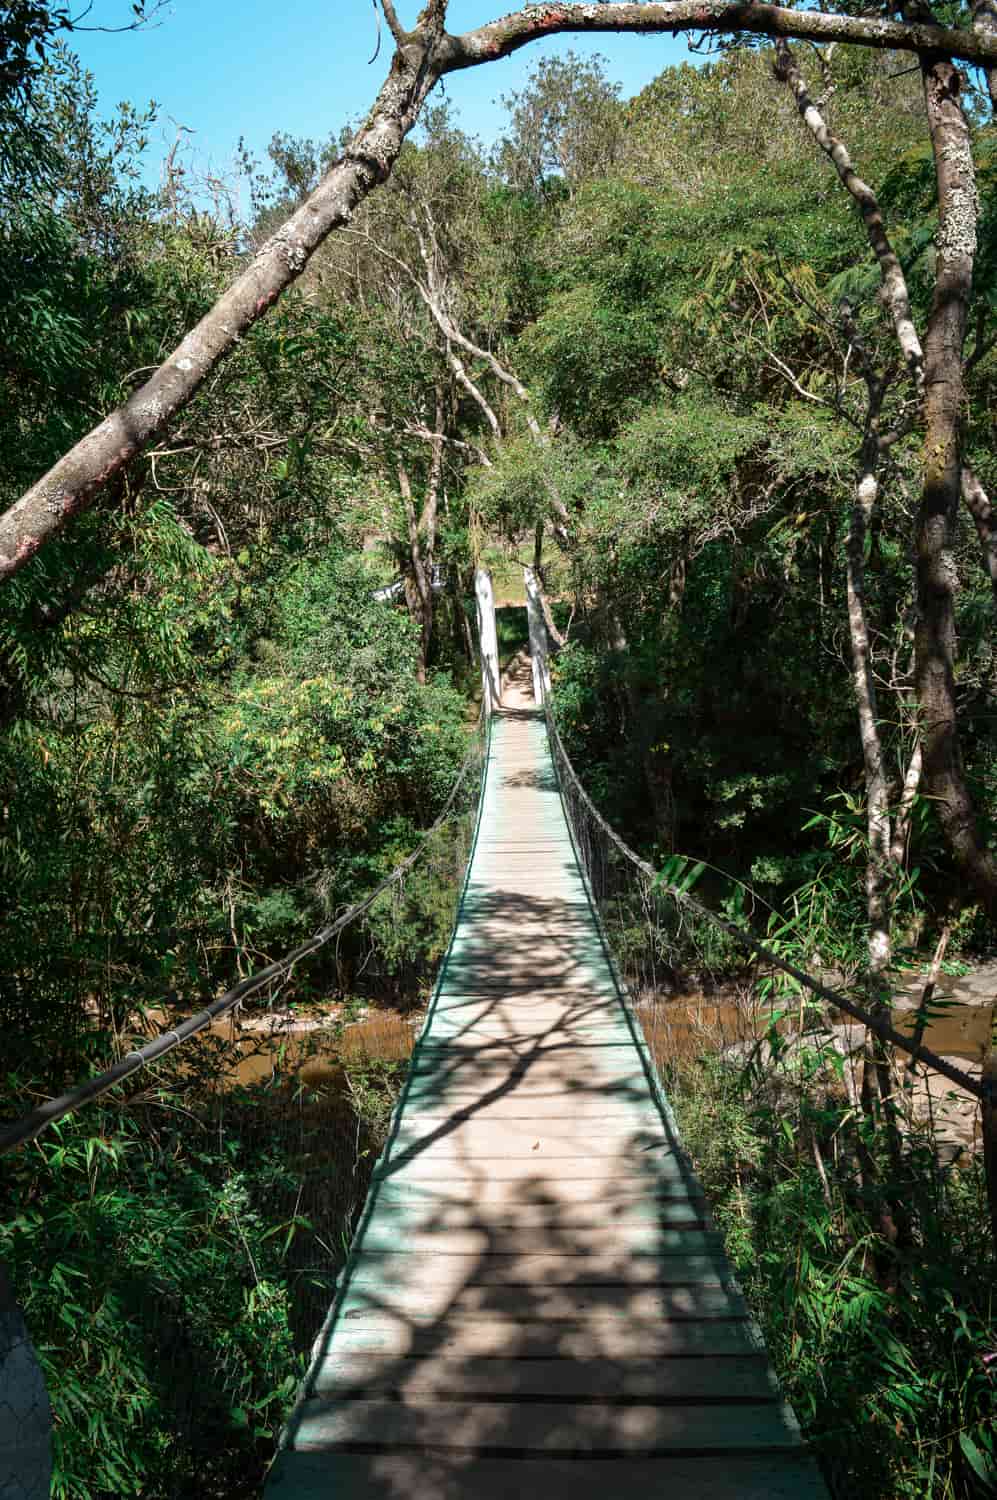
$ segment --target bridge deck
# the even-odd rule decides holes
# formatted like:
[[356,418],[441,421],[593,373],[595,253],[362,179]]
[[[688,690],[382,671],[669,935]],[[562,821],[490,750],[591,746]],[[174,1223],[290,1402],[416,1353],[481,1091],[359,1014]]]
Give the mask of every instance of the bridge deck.
[[266,1492],[269,1500],[552,1500],[641,1495],[718,1500],[826,1500],[826,1493],[779,1391],[657,1087],[638,1029],[618,995],[574,854],[548,754],[543,720],[524,708],[497,716],[477,838],[457,931],[348,1265]]

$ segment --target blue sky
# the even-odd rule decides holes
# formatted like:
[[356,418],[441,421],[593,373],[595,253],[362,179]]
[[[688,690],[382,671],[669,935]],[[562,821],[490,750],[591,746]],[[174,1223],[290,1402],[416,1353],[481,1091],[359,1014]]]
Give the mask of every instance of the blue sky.
[[[378,62],[368,66],[375,36],[372,0],[167,0],[156,27],[137,34],[77,33],[71,43],[95,77],[104,113],[125,99],[142,106],[155,99],[161,112],[149,150],[148,177],[158,181],[158,164],[176,133],[171,120],[196,132],[189,138],[199,166],[223,175],[230,173],[240,135],[259,158],[276,130],[320,140],[363,113],[384,76],[389,52],[385,41]],[[583,57],[601,52],[609,61],[608,71],[628,95],[637,92],[665,66],[688,56],[684,38],[605,36],[594,38],[555,38],[524,49],[514,57],[448,78],[444,85],[464,128],[490,144],[501,130],[503,111],[498,96],[520,87],[539,57],[574,50]],[[515,8],[516,0],[451,0],[449,29],[463,31]],[[129,19],[129,0],[96,0],[86,22],[110,27]],[[396,0],[402,24],[413,23],[423,0]]]

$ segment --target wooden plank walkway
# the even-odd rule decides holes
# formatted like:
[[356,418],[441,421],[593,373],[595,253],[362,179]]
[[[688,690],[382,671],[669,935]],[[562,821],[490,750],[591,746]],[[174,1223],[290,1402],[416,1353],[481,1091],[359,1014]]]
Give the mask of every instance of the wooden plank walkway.
[[548,753],[543,719],[518,694],[520,706],[496,716],[477,838],[454,939],[336,1299],[266,1490],[267,1500],[606,1500],[639,1495],[680,1500],[826,1500],[826,1492],[779,1391],[686,1160],[637,1026],[617,992],[573,851]]

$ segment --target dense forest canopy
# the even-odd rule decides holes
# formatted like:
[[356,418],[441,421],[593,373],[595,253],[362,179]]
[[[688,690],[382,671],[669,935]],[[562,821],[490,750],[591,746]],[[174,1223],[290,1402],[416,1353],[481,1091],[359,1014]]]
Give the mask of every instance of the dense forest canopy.
[[[522,563],[536,569],[555,652],[555,702],[567,745],[599,807],[644,856],[702,860],[708,896],[887,1007],[898,969],[944,950],[969,962],[991,953],[997,902],[996,688],[997,143],[992,114],[997,29],[988,6],[827,13],[722,5],[536,6],[455,41],[436,2],[409,31],[382,5],[396,54],[377,106],[361,129],[306,141],[275,133],[266,162],[243,161],[250,208],[171,152],[157,192],[141,184],[153,113],[125,105],[103,120],[62,8],[19,0],[0,9],[0,816],[0,1010],[8,1042],[5,1114],[110,1060],[144,1005],[164,999],[180,1013],[345,908],[407,854],[446,800],[478,709],[471,578],[481,563],[518,599]],[[61,1495],[166,1494],[163,1401],[105,1331],[57,1400]],[[475,141],[431,84],[555,29],[701,29],[710,17],[709,46],[632,98],[567,44],[508,99],[502,138]],[[853,1493],[980,1495],[996,1446],[982,1365],[969,1381],[947,1365],[922,1405],[876,1408],[895,1429]],[[385,966],[400,989],[422,981],[446,940],[447,905],[428,889]],[[293,1366],[290,1335],[271,1369],[224,1347],[270,1424],[253,1438],[263,1462]],[[135,1418],[84,1431],[78,1408],[113,1349]],[[925,1313],[909,1335],[922,1395],[953,1324]],[[38,1195],[58,1203],[60,1160],[43,1184],[24,1175],[25,1233],[52,1233]],[[845,1347],[873,1315],[892,1328],[894,1283],[876,1266],[876,1299],[836,1336]],[[852,1453],[857,1415],[840,1390],[820,1432]],[[898,1203],[878,1177],[862,1204],[887,1242]],[[332,966],[295,980],[301,1002],[336,984]],[[32,1282],[38,1320],[56,1319],[58,1295]],[[31,1256],[0,1240],[26,1294]],[[903,1451],[923,1431],[932,1478]],[[221,1348],[228,1305],[197,1336]],[[216,1185],[206,1164],[198,1187],[209,1219]],[[374,592],[399,577],[401,596],[386,604]],[[964,1286],[949,1301],[984,1317]]]

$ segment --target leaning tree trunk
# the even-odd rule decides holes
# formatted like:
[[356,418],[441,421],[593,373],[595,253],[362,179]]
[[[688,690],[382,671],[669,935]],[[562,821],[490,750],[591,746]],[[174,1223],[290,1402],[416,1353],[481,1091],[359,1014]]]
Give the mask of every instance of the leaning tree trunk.
[[300,275],[311,256],[331,231],[349,223],[357,206],[376,185],[387,178],[425,98],[439,75],[428,63],[432,48],[424,39],[398,47],[388,75],[369,114],[341,158],[324,177],[316,190],[261,247],[245,270],[144,385],[73,448],[0,519],[0,580],[14,573],[71,518],[90,505],[113,477],[125,469],[199,390],[215,367]]
[[874,431],[866,434],[855,493],[846,552],[848,615],[855,692],[866,784],[868,852],[866,871],[866,890],[868,929],[868,970],[874,995],[880,998],[891,959],[891,826],[888,779],[884,761],[865,597],[864,549],[870,520],[878,495],[878,440]]

